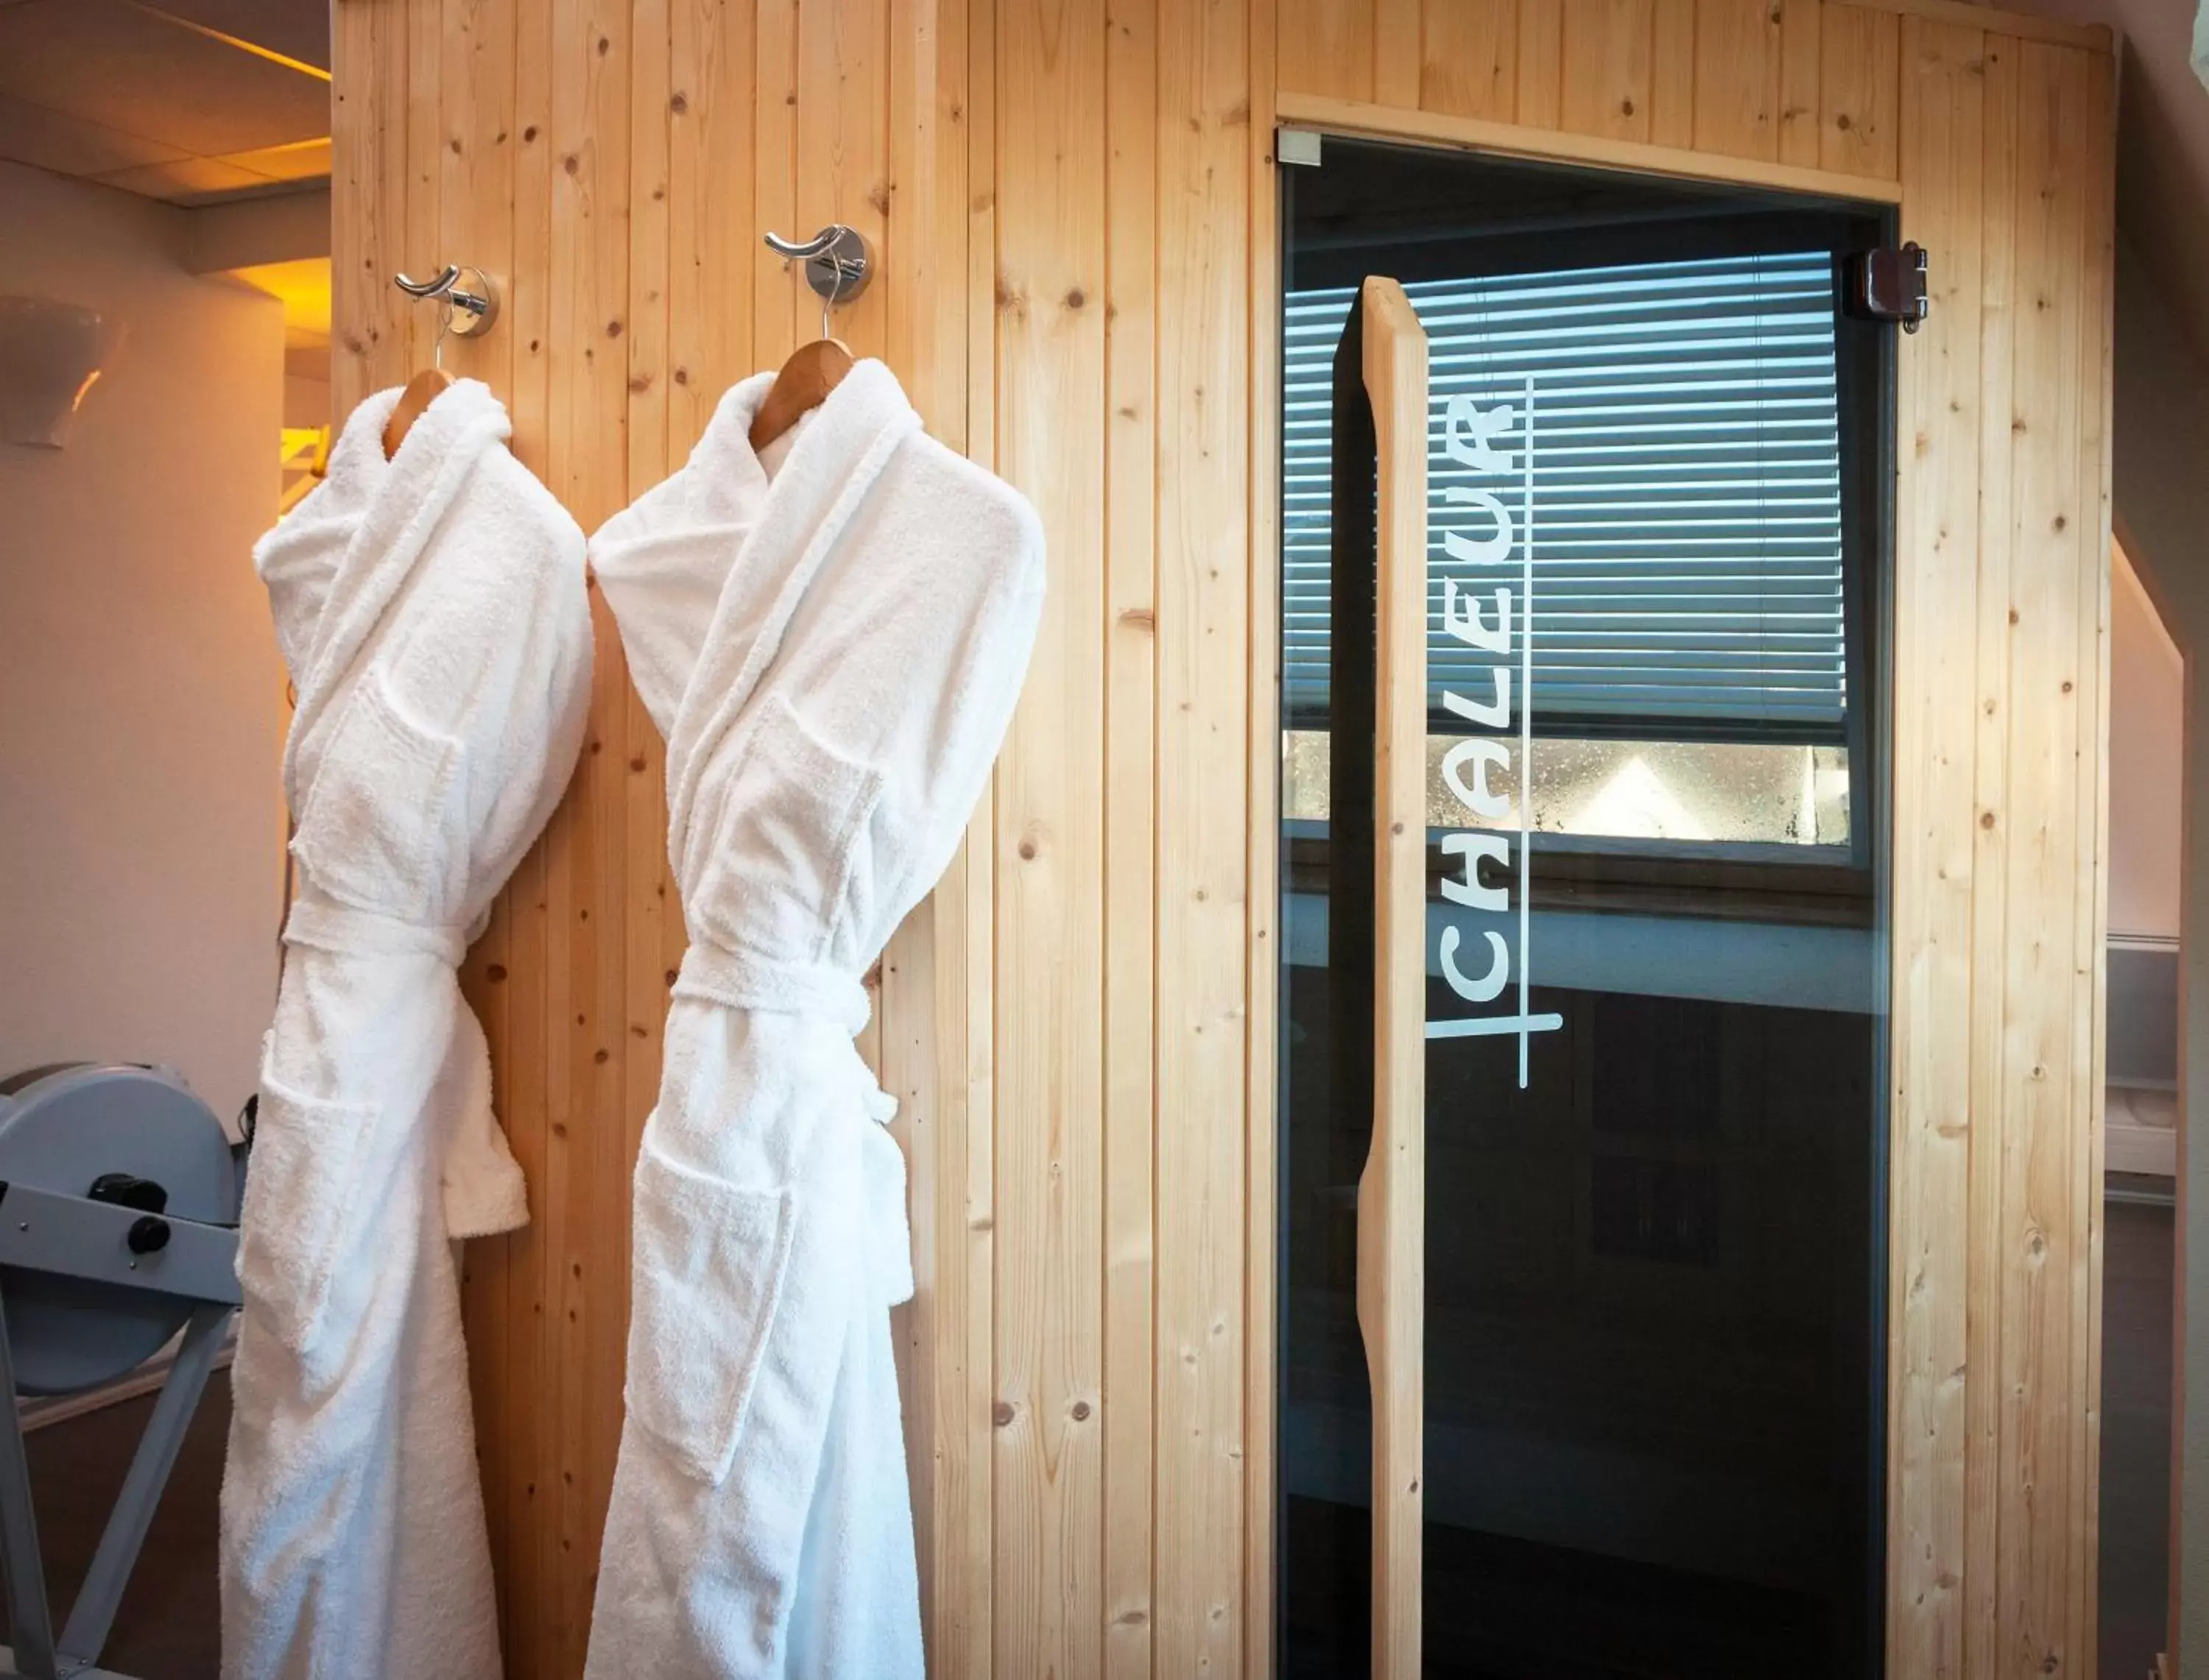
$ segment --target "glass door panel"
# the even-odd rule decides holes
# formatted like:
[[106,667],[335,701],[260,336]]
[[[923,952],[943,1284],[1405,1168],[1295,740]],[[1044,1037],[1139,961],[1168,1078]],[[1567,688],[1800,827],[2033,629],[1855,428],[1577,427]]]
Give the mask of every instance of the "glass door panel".
[[[1285,171],[1282,1129],[1279,1650],[1287,1675],[1367,1672],[1375,1610],[1374,1324],[1372,1153],[1389,1009],[1375,981],[1416,937],[1424,979],[1421,1330],[1419,1391],[1422,1667],[1429,1675],[1703,1680],[1779,1672],[1852,1680],[1879,1672],[1883,1520],[1885,689],[1881,670],[1892,455],[1886,346],[1837,309],[1839,256],[1883,238],[1882,220],[1856,207],[1328,140],[1321,168]],[[1406,664],[1387,649],[1386,482],[1351,309],[1368,275],[1398,280],[1426,340],[1424,721],[1411,720],[1424,799],[1424,916],[1376,919],[1376,777],[1387,774],[1386,699]]]

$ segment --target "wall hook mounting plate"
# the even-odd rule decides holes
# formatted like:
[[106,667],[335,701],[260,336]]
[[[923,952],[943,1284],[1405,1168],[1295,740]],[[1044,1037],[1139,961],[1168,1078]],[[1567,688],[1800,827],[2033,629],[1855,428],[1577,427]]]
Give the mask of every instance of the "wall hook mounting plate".
[[456,336],[471,337],[487,332],[497,318],[499,299],[495,284],[483,270],[472,265],[447,264],[438,275],[430,280],[416,280],[403,274],[394,274],[394,285],[412,297],[424,300],[443,298],[450,305],[448,320],[443,329]]
[[803,262],[805,279],[813,291],[830,306],[852,301],[863,292],[872,275],[871,256],[864,236],[846,224],[830,224],[811,239],[801,242],[786,240],[770,232],[764,236],[767,246],[785,258]]

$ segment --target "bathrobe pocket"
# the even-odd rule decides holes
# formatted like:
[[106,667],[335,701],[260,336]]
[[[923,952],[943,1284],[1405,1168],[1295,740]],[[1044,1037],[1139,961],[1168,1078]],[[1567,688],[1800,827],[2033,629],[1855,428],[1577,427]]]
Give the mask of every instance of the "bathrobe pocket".
[[343,904],[425,924],[442,920],[448,903],[458,901],[453,883],[467,863],[465,846],[454,845],[454,791],[466,750],[461,741],[407,719],[387,693],[382,671],[372,668],[355,683],[305,796],[292,848],[312,881]]
[[779,1303],[791,1249],[794,1212],[790,1193],[740,1187],[682,1167],[647,1146],[640,1156],[635,1189],[635,1261],[625,1393],[629,1417],[671,1450],[688,1473],[717,1486],[729,1473]]
[[821,961],[843,919],[855,874],[864,872],[871,817],[882,796],[886,780],[881,770],[846,756],[821,738],[779,692],[768,693],[729,782],[698,907],[699,918],[732,949],[753,952],[778,960],[806,963]]
[[358,1180],[381,1111],[374,1106],[308,1097],[264,1077],[246,1179],[236,1268],[248,1307],[256,1310],[286,1347],[304,1358],[326,1311],[342,1240],[357,1218],[362,1190]]

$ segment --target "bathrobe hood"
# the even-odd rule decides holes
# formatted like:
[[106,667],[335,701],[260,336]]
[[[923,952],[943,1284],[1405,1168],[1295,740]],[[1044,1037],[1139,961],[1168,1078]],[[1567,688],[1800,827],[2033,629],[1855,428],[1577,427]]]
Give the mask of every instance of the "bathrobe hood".
[[1044,580],[1040,527],[1018,493],[929,437],[887,368],[862,360],[792,436],[755,455],[747,433],[774,376],[759,374],[726,394],[684,467],[600,529],[591,554],[641,697],[667,741],[671,853],[690,941],[672,991],[661,1088],[638,1158],[626,1419],[603,1548],[587,1672],[593,1677],[807,1676],[807,1680],[918,1680],[922,1666],[912,1534],[887,1308],[912,1292],[902,1156],[882,1123],[895,1113],[852,1042],[869,1015],[863,977],[955,852],[1008,726],[1035,635]]
[[508,417],[483,384],[460,380],[439,394],[387,461],[380,434],[400,393],[383,391],[353,411],[332,454],[328,476],[255,550],[297,699],[282,764],[298,869],[275,1016],[266,1042],[238,1258],[244,1305],[233,1371],[232,1436],[222,1495],[221,1583],[226,1677],[485,1677],[499,1671],[494,1607],[450,1239],[513,1228],[527,1218],[523,1179],[494,1117],[487,1046],[454,972],[500,889],[546,820],[573,768],[587,716],[592,647],[581,531],[507,449]]

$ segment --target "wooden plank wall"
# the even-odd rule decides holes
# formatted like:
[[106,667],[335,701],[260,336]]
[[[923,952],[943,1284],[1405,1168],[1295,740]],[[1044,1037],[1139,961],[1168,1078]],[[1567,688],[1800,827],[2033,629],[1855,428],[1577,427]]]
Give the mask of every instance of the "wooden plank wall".
[[2108,57],[2071,46],[1908,17],[1901,37],[1904,231],[1937,253],[1935,314],[1901,358],[1895,899],[1890,1672],[1941,1676],[2093,1672],[2099,1269],[2108,555],[2107,437],[2113,113]]
[[[931,1658],[941,1676],[1183,1676],[1270,1670],[1273,995],[1275,216],[1270,142],[1276,105],[1351,128],[1899,199],[1905,229],[1933,249],[1936,314],[1899,354],[1890,1673],[1929,1677],[2091,1673],[2097,1326],[2110,69],[2105,39],[1940,0],[337,0],[334,376],[340,407],[424,360],[435,322],[392,292],[394,270],[476,261],[505,280],[499,328],[448,353],[508,400],[518,449],[588,528],[680,461],[725,388],[795,345],[818,317],[757,238],[846,220],[875,242],[882,277],[838,331],[893,363],[933,431],[1023,486],[1047,523],[1052,584],[1034,675],[965,853],[886,954],[865,1048],[904,1105],[921,1296],[899,1319]],[[466,1287],[479,1436],[512,1673],[578,1672],[619,1418],[629,1175],[683,930],[664,859],[661,753],[602,610],[592,732],[575,787],[463,974],[491,1039],[501,1112],[531,1180],[533,1225],[470,1250]]]

